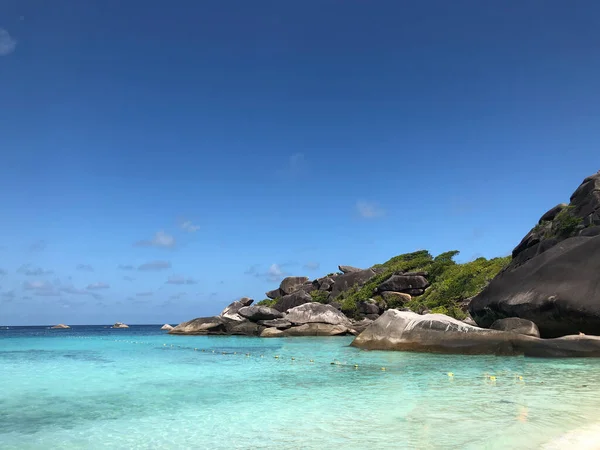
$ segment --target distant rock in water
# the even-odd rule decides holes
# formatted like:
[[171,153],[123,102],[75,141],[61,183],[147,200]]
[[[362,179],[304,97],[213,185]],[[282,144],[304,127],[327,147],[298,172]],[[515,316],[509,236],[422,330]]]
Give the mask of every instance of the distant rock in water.
[[576,335],[553,339],[542,339],[512,332],[484,329],[468,325],[456,319],[440,314],[430,314],[422,315],[390,309],[370,325],[352,342],[352,346],[370,350],[388,350],[411,351],[452,354],[473,354],[518,355],[541,357],[600,357],[600,337]]
[[174,327],[169,324],[166,324],[161,327],[161,330],[172,330]]
[[64,324],[57,324],[57,325],[50,327],[53,329],[68,329],[71,327]]
[[111,327],[114,328],[129,328],[129,326],[123,323],[119,322],[117,322]]

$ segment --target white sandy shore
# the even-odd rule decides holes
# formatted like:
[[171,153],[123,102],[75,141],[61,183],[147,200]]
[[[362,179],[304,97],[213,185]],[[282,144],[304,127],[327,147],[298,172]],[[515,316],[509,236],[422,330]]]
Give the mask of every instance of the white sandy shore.
[[563,450],[567,449],[588,450],[600,450],[600,423],[596,423],[569,432],[543,445],[540,449],[547,450]]

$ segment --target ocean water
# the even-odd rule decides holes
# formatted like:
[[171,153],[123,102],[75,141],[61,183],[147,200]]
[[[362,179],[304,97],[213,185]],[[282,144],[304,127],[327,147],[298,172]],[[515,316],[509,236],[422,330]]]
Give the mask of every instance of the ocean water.
[[[156,326],[133,326],[127,330],[84,326],[65,330],[52,330],[40,327],[0,330],[0,449],[84,448],[139,449],[332,449],[490,449],[591,448],[600,442],[597,425],[600,387],[600,359],[539,359],[483,356],[469,357],[392,352],[368,352],[349,347],[351,337],[266,339],[244,337],[170,336]],[[590,448],[573,442],[584,432]]]

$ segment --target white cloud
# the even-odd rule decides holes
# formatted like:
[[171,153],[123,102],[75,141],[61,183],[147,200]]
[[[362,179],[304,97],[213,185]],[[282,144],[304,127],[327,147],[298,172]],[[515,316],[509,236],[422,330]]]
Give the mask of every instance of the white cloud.
[[269,281],[278,281],[286,275],[286,274],[278,264],[272,264],[267,271],[266,276]]
[[54,272],[51,270],[45,270],[41,268],[37,267],[32,267],[32,265],[30,264],[23,264],[17,271],[18,273],[22,273],[28,276],[40,276],[52,274]]
[[167,261],[150,261],[152,262],[145,263],[139,266],[138,269],[140,271],[151,271],[162,270],[171,268],[171,263]]
[[166,284],[173,284],[177,285],[190,284],[197,284],[197,283],[194,279],[190,278],[186,278],[182,276],[176,275],[171,275],[166,282]]
[[134,270],[134,266],[132,265],[119,265],[118,268],[120,270]]
[[385,213],[385,211],[373,203],[361,200],[356,202],[356,209],[358,213],[362,218],[371,219],[383,216]]
[[110,288],[110,285],[106,283],[102,282],[98,282],[90,284],[87,287],[88,290],[95,290],[106,289]]
[[18,42],[15,39],[11,37],[7,30],[0,28],[0,56],[4,56],[8,55],[14,51]]
[[77,270],[84,271],[93,272],[94,270],[94,269],[91,265],[87,264],[78,264],[76,267]]
[[184,230],[191,233],[198,231],[198,230],[200,227],[196,225],[194,225],[191,221],[187,220],[181,223],[180,227]]
[[27,281],[23,283],[23,287],[25,290],[29,290],[33,291],[35,295],[42,296],[60,296],[61,294],[59,290],[57,290],[53,284],[47,281],[43,280],[38,280],[34,281]]
[[171,248],[175,246],[176,242],[174,237],[168,234],[161,230],[157,232],[153,238],[149,240],[144,240],[134,243],[134,246],[141,247],[150,247]]

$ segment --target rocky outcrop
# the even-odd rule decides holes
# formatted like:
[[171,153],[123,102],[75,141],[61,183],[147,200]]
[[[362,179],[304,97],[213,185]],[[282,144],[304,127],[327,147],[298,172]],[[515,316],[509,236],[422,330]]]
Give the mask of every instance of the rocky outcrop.
[[511,332],[536,337],[540,337],[539,330],[535,323],[525,319],[517,318],[512,318],[500,319],[495,321],[490,327],[490,329],[495,330]]
[[392,350],[455,354],[473,354],[518,355],[542,357],[600,357],[600,337],[580,336],[569,336],[553,339],[542,339],[517,333],[485,329],[471,326],[450,317],[438,314],[419,315],[411,312],[403,312],[391,309],[387,311],[377,320],[371,324],[352,342],[352,346],[370,350]]
[[330,299],[333,300],[341,293],[355,286],[362,286],[376,276],[375,270],[367,269],[355,272],[351,272],[337,276],[331,290]]
[[272,290],[265,293],[266,296],[271,299],[276,299],[283,296],[284,295],[282,291],[278,288],[273,290]]
[[378,292],[392,291],[393,292],[408,293],[411,295],[421,295],[428,286],[428,281],[422,274],[398,274],[392,276],[377,287]]
[[161,330],[172,330],[174,327],[169,324],[164,324],[161,328]]
[[600,284],[597,277],[600,272],[600,236],[594,237],[574,237],[565,240],[527,262],[511,270],[506,270],[493,279],[487,287],[470,302],[469,309],[470,314],[479,326],[490,327],[495,320],[511,317],[518,317],[532,321],[538,326],[542,337],[555,337],[582,332],[588,334],[600,335]]
[[293,276],[291,277],[287,277],[282,280],[279,289],[283,295],[288,295],[293,293],[299,290],[305,283],[310,280],[306,277]]
[[335,308],[329,305],[314,302],[312,303],[307,303],[291,309],[286,312],[285,319],[293,324],[320,323],[334,325],[341,325],[346,327],[350,327],[350,321],[345,315]]
[[253,303],[252,299],[245,297],[237,301],[235,301],[230,304],[221,312],[220,316],[224,318],[233,320],[238,321],[242,321],[246,319],[239,314],[239,309],[249,306]]
[[278,311],[283,312],[287,311],[289,309],[299,306],[306,303],[312,302],[312,297],[304,291],[297,291],[291,294],[281,297],[272,307]]
[[248,321],[233,321],[225,324],[225,334],[230,335],[259,336],[260,336],[265,327],[257,323],[252,322]]
[[284,335],[283,331],[281,329],[275,328],[265,328],[261,333],[260,337],[266,338],[273,337],[283,337]]
[[553,247],[560,242],[573,236],[595,236],[595,230],[587,230],[600,225],[600,172],[586,178],[583,182],[570,197],[569,205],[563,203],[555,206],[542,215],[538,223],[522,240],[514,249],[512,253],[513,259],[507,270],[512,270]]
[[70,329],[70,326],[68,326],[64,324],[57,324],[57,325],[50,327],[53,329]]
[[351,266],[345,265],[339,265],[338,268],[343,274],[351,273],[354,272],[358,272],[362,271],[362,269]]
[[197,318],[180,324],[169,331],[169,334],[179,334],[194,335],[198,334],[202,335],[207,334],[227,334],[227,325],[233,320],[219,316],[214,316],[216,317]]
[[284,314],[273,308],[257,305],[250,306],[242,307],[238,312],[239,315],[251,321],[256,322],[263,320],[268,320],[282,318]]
[[129,326],[123,323],[119,322],[116,322],[111,328],[119,329],[122,328],[129,328]]

